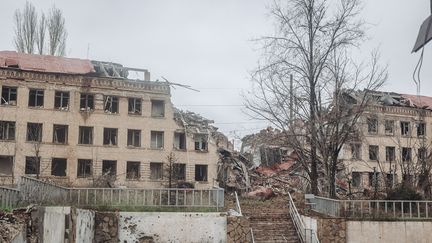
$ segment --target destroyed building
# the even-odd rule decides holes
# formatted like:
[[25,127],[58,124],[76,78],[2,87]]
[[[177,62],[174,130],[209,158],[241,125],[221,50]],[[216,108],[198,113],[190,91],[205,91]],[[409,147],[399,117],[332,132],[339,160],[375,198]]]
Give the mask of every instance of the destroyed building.
[[[403,180],[415,184],[421,171],[422,162],[430,159],[431,151],[430,147],[431,143],[430,136],[432,132],[432,97],[420,96],[387,92],[371,92],[372,102],[361,116],[357,125],[359,135],[357,139],[352,139],[345,144],[340,156],[345,166],[351,188],[358,189],[371,188],[378,184],[387,183],[383,186],[392,187]],[[364,91],[359,91],[351,94],[351,100],[355,101]]]
[[[96,181],[105,176],[110,176],[116,186],[159,188],[165,180],[164,168],[169,154],[174,153],[179,180],[190,183],[199,188],[209,188],[213,186],[217,177],[217,144],[229,145],[228,140],[209,121],[195,114],[176,110],[171,102],[171,96],[169,83],[150,80],[150,73],[144,69],[128,68],[119,64],[70,58],[26,54],[9,51],[0,51],[0,87],[1,91],[0,114],[0,185],[15,184],[20,176],[25,175],[46,178],[74,186],[92,186]],[[127,79],[130,71],[143,73],[143,80]]]

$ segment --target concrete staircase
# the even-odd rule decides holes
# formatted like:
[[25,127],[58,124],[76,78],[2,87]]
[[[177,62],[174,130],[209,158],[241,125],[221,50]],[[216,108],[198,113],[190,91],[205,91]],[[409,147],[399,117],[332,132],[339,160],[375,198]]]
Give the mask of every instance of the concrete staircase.
[[250,224],[253,230],[255,242],[259,243],[264,242],[277,242],[300,243],[298,236],[288,211],[288,202],[286,198],[282,197],[278,197],[264,202],[261,201],[248,199],[240,201],[242,211],[245,216],[249,217]]

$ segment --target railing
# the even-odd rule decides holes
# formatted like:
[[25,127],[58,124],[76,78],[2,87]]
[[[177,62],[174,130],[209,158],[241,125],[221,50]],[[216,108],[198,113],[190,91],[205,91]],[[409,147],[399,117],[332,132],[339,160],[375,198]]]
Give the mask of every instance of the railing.
[[158,189],[134,189],[106,188],[69,188],[69,200],[70,204],[78,206],[106,205],[113,206],[144,206],[167,207],[197,207],[214,208],[218,210],[224,206],[224,190],[219,188],[217,189],[172,189],[168,188]]
[[7,208],[11,208],[17,206],[20,198],[20,191],[15,189],[3,187],[0,187],[0,207]]
[[35,203],[45,205],[63,205],[68,203],[68,197],[69,189],[65,187],[59,186],[33,178],[22,176],[18,184],[18,188],[21,194],[22,200],[25,203]]
[[250,228],[251,236],[251,242],[254,243],[255,243],[254,237],[253,230],[254,229]]
[[319,243],[319,241],[315,230],[311,228],[307,228],[304,223],[303,220],[298,212],[298,211],[290,194],[291,193],[288,193],[289,201],[289,211],[290,215],[295,227],[301,242],[304,243]]
[[236,210],[239,214],[239,216],[243,216],[241,209],[240,203],[238,197],[237,192],[233,192],[235,193],[236,205]]
[[335,217],[356,218],[366,218],[389,219],[432,219],[432,201],[415,201],[393,200],[338,200],[315,196],[315,198],[310,200],[315,204],[313,210],[320,213]]

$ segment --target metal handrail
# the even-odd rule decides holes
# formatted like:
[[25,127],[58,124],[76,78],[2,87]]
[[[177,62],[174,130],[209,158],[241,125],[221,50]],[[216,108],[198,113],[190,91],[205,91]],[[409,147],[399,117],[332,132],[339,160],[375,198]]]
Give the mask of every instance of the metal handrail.
[[319,243],[319,239],[318,238],[315,230],[311,228],[307,228],[304,223],[304,222],[299,213],[292,198],[290,193],[288,191],[289,205],[289,212],[292,220],[301,242],[304,243]]
[[252,243],[255,243],[254,237],[253,230],[254,229],[250,228],[251,235],[251,239]]
[[243,216],[240,204],[238,197],[237,192],[233,192],[235,193],[236,205],[237,212],[239,213],[239,216]]

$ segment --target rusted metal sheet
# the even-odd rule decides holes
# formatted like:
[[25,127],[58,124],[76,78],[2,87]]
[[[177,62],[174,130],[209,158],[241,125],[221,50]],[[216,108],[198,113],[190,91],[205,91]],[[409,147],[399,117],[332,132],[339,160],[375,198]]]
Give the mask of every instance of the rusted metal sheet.
[[36,71],[54,73],[77,74],[83,74],[94,73],[95,70],[90,60],[81,59],[73,58],[68,58],[55,56],[30,54],[18,53],[14,51],[0,51],[0,67],[5,67],[18,68],[22,70],[32,71]]

